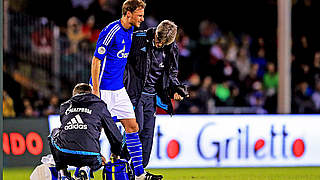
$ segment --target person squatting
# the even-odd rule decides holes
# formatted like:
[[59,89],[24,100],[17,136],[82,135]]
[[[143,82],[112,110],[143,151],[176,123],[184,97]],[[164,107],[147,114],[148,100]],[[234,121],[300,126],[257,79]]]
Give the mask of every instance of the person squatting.
[[[83,83],[78,83],[73,90],[73,96],[67,101],[61,104],[60,109],[60,118],[61,124],[60,128],[54,128],[48,138],[49,146],[55,162],[58,173],[58,179],[71,179],[71,175],[67,170],[68,165],[79,167],[79,172],[84,171],[86,172],[87,179],[90,179],[89,174],[92,177],[93,172],[101,168],[105,163],[105,158],[100,153],[100,146],[99,139],[103,128],[111,146],[111,152],[116,156],[124,156],[121,152],[125,153],[125,150],[122,145],[122,136],[118,128],[114,122],[107,108],[107,105],[98,97],[92,93],[92,89],[90,85]],[[86,109],[88,110],[71,111],[69,109]],[[75,178],[78,178],[80,174],[75,173]]]

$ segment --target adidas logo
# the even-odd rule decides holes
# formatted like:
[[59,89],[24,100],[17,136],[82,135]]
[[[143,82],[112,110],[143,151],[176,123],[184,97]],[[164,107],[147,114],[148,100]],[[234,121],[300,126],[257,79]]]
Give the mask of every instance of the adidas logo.
[[64,128],[65,130],[80,129],[85,130],[87,129],[87,125],[85,124],[84,123],[81,118],[79,114],[78,113],[75,117],[70,120]]

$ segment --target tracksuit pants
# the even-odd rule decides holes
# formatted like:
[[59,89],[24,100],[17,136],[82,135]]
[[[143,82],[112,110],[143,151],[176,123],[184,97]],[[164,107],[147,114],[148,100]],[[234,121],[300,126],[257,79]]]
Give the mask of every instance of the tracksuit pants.
[[139,125],[139,134],[140,140],[142,144],[142,148],[143,152],[142,151],[143,157],[143,167],[145,167],[148,165],[152,148],[154,133],[155,124],[156,100],[156,95],[144,94],[142,94],[136,107],[135,106],[135,111],[136,119]]

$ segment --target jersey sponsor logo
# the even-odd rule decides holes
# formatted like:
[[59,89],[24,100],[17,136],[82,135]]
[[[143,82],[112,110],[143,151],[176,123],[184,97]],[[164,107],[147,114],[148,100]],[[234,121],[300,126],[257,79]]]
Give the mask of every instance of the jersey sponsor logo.
[[87,125],[85,124],[84,123],[79,114],[78,113],[75,117],[70,120],[64,128],[66,130],[71,130],[76,129],[74,130],[78,129],[85,130],[87,129]]
[[99,47],[98,49],[98,53],[101,54],[105,54],[106,50],[104,47]]
[[126,53],[125,52],[125,44],[123,48],[123,49],[118,52],[117,55],[118,58],[127,58],[129,53],[130,52]]
[[67,110],[66,109],[65,115],[67,115],[74,112],[81,112],[89,114],[93,113],[92,112],[92,110],[87,108],[72,108],[72,104],[70,104],[70,105]]

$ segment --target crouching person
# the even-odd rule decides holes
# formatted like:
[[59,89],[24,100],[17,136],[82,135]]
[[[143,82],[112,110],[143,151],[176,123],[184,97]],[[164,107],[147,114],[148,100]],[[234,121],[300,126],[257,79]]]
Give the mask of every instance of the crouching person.
[[59,179],[71,179],[70,173],[67,172],[67,166],[69,165],[79,167],[81,171],[76,171],[75,178],[84,176],[84,179],[90,179],[90,173],[92,177],[92,172],[100,169],[102,165],[104,165],[105,161],[100,152],[99,138],[101,133],[102,128],[103,128],[111,146],[111,151],[114,155],[119,156],[122,150],[121,146],[122,144],[122,135],[113,121],[105,103],[98,97],[92,93],[92,88],[88,84],[80,83],[75,86],[73,90],[73,96],[67,101],[60,105],[60,115],[61,127],[53,130],[48,138],[51,152],[56,164],[56,168],[59,173]]

